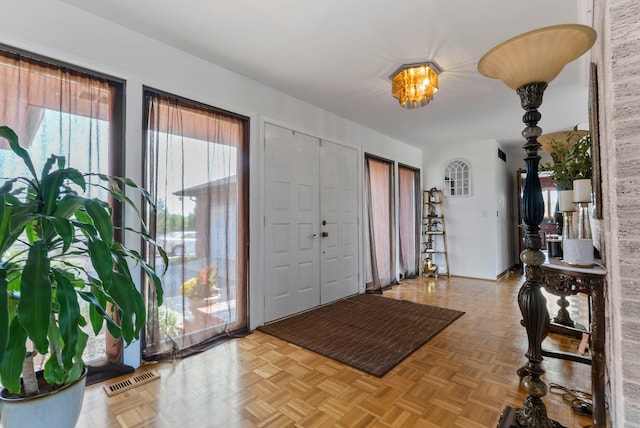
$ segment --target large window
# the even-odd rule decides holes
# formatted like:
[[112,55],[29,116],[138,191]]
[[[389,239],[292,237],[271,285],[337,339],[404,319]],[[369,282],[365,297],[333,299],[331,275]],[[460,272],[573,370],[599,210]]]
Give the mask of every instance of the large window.
[[[34,55],[0,48],[0,124],[11,127],[18,134],[21,145],[28,150],[38,172],[50,154],[65,156],[67,164],[84,172],[122,175],[121,160],[118,155],[122,153],[123,93],[123,84],[114,79],[38,57]],[[111,362],[120,363],[120,343],[103,332],[97,337],[88,325],[85,331],[90,338],[83,357],[85,361],[92,362],[108,357]],[[16,163],[4,140],[0,144],[0,176],[5,177],[28,175],[22,163]],[[106,192],[95,186],[88,186],[89,194],[107,200]],[[88,306],[86,302],[79,300],[84,316],[88,320]],[[116,222],[120,222],[120,213],[117,209],[114,216]],[[69,260],[74,263],[81,263],[81,260]]]
[[[148,317],[144,354],[146,358],[174,357],[177,350],[183,355],[208,345],[229,332],[243,330],[247,327],[248,193],[248,119],[180,98],[148,89],[145,93],[146,141],[145,170],[147,187],[158,209],[149,215],[149,222],[157,241],[168,253],[170,262],[163,279],[164,305],[157,308],[153,288],[147,289]],[[151,251],[149,261],[159,267],[162,259]]]

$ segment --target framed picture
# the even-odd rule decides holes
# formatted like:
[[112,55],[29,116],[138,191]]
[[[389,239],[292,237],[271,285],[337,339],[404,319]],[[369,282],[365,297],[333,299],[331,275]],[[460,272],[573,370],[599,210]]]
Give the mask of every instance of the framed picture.
[[593,173],[592,184],[594,196],[594,208],[593,217],[597,219],[602,219],[602,185],[601,166],[600,151],[598,101],[598,90],[597,67],[596,63],[590,63],[590,69],[589,92],[589,125],[591,137],[592,149]]

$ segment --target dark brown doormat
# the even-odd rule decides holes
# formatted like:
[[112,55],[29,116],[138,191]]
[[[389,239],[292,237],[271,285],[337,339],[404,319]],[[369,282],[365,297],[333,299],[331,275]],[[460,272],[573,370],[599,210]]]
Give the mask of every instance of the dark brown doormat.
[[264,332],[318,353],[376,376],[381,377],[416,350],[462,315],[464,312],[387,298],[371,294],[362,294],[343,300],[257,328]]

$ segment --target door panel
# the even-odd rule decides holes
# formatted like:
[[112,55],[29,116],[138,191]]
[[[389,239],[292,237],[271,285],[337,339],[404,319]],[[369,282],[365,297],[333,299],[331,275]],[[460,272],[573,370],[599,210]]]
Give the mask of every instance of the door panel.
[[358,203],[357,184],[359,163],[357,150],[333,143],[323,141],[321,151],[321,172],[320,176],[322,220],[321,230],[328,235],[322,237],[321,248],[321,303],[323,304],[358,293],[357,265],[358,261],[357,228],[358,217],[357,212]]
[[320,301],[319,283],[320,279],[319,259],[318,254],[320,246],[319,239],[313,236],[318,230],[320,212],[319,203],[319,147],[318,140],[313,138],[274,126],[265,125],[265,228],[266,249],[265,260],[265,320],[270,321],[317,306]]

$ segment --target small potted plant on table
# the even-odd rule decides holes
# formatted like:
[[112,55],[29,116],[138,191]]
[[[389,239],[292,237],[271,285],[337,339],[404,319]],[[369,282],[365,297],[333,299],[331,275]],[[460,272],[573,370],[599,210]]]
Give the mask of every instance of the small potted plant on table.
[[[551,171],[558,190],[560,211],[562,211],[564,220],[562,229],[563,241],[563,250],[565,261],[575,264],[588,264],[593,261],[593,251],[587,210],[587,206],[591,199],[591,182],[593,171],[593,166],[591,154],[591,139],[589,131],[580,131],[575,126],[573,130],[565,132],[563,141],[552,139],[548,144],[553,162],[543,165]],[[576,202],[580,209],[577,232],[574,227],[572,212],[576,210]]]

